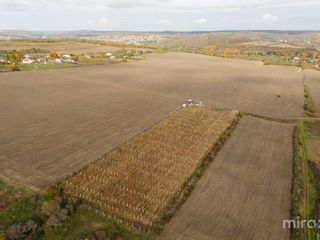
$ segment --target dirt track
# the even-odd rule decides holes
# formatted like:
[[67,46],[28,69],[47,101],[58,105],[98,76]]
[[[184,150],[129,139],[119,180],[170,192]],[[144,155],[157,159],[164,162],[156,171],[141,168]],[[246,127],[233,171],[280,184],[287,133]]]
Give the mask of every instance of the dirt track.
[[219,58],[185,53],[151,54],[146,61],[123,64],[112,64],[101,66],[31,72],[4,73],[0,74],[0,174],[33,186],[42,186],[52,182],[58,178],[95,160],[99,156],[135,135],[172,111],[188,98],[202,100],[205,104],[257,113],[282,117],[303,117],[303,100],[302,75],[295,70],[274,66],[262,66],[261,63]]
[[162,239],[179,240],[220,240],[233,239],[246,240],[265,239],[280,240],[289,239],[289,229],[282,230],[282,219],[290,219],[290,204],[292,153],[292,137],[293,127],[287,124],[271,122],[250,117],[244,117],[214,161],[209,167],[188,200],[167,225]]
[[310,93],[312,103],[315,109],[319,114],[320,112],[320,71],[310,70],[304,70],[305,72],[305,81],[307,85],[309,93]]

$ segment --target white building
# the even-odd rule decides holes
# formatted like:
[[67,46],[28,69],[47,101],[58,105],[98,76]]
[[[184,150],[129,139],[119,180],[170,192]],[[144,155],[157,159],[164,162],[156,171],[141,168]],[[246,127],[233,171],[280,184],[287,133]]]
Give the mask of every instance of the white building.
[[22,61],[22,64],[32,64],[34,61],[32,59],[28,58],[24,58]]
[[63,62],[65,62],[74,63],[75,61],[71,59],[64,59]]
[[46,59],[41,57],[36,60],[40,63],[45,63],[46,61]]

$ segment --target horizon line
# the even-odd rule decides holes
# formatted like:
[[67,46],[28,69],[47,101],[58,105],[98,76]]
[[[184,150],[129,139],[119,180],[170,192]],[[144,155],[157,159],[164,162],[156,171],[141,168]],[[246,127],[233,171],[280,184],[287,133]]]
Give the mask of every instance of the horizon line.
[[299,29],[246,29],[236,30],[232,29],[212,30],[101,30],[85,29],[65,30],[38,30],[18,29],[0,29],[0,31],[15,31],[36,32],[138,32],[152,32],[179,32],[183,33],[194,32],[259,32],[263,31],[270,32],[319,32],[320,30],[320,29],[316,30],[308,29],[303,30]]

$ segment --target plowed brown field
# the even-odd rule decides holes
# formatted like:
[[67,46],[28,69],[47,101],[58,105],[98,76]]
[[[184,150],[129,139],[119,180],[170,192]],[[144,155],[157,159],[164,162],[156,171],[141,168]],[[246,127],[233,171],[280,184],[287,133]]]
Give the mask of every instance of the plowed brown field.
[[274,66],[264,66],[257,62],[219,58],[185,53],[151,54],[147,60],[138,62],[89,67],[31,72],[0,73],[0,174],[18,181],[35,186],[43,186],[93,161],[103,154],[127,140],[173,111],[184,101],[189,98],[202,101],[208,105],[237,109],[260,114],[284,117],[303,117],[303,99],[302,74],[295,70]]
[[292,141],[293,125],[271,122],[250,117],[243,117],[230,138],[206,171],[188,200],[167,225],[162,239],[175,240],[250,240],[271,240],[279,240],[290,239],[289,229],[282,229],[282,220],[290,218],[290,199],[292,168]]

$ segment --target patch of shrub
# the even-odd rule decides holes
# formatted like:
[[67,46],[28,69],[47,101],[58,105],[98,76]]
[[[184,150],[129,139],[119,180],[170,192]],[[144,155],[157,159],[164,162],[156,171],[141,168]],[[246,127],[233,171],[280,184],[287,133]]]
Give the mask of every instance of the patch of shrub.
[[20,66],[15,64],[14,64],[10,65],[11,72],[12,71],[20,71]]
[[305,104],[304,107],[305,110],[312,113],[315,113],[315,110],[312,108],[313,107],[308,104]]
[[30,232],[34,231],[37,227],[37,225],[33,220],[29,220],[24,224],[20,223],[18,224],[14,224],[9,227],[7,231],[7,234],[8,238],[13,240],[16,239],[20,239]]
[[60,193],[61,193],[59,189],[50,187],[51,188],[47,188],[46,191],[46,196],[51,199],[52,199],[60,195]]
[[47,216],[55,215],[59,212],[60,208],[59,203],[53,200],[45,202],[44,202],[41,209],[43,214]]

